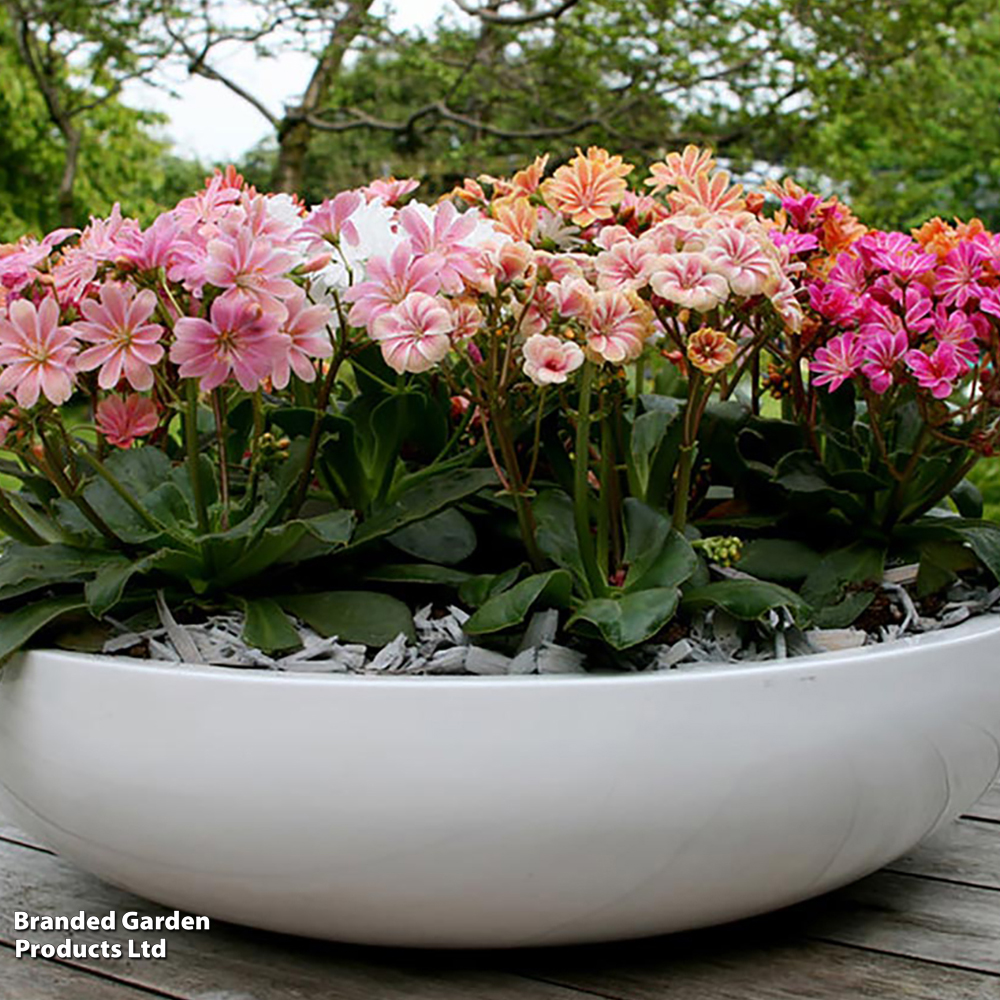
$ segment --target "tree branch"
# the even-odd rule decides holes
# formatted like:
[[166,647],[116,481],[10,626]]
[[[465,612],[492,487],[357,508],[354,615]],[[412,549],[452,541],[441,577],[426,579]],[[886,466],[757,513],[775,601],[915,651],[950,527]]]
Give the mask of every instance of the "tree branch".
[[409,133],[422,118],[433,117],[459,124],[491,136],[510,139],[544,139],[570,135],[591,126],[604,124],[602,116],[598,115],[589,116],[562,126],[521,130],[507,129],[491,125],[479,119],[454,111],[441,100],[423,106],[412,113],[405,121],[395,122],[379,119],[357,108],[342,109],[352,116],[349,120],[336,122],[326,121],[314,115],[306,115],[303,120],[318,131],[341,132],[364,128],[395,133]]
[[550,19],[555,20],[577,4],[580,0],[563,0],[554,7],[546,10],[518,15],[502,15],[493,10],[474,6],[465,0],[453,0],[457,7],[465,13],[489,24],[501,26],[522,26],[539,22]]

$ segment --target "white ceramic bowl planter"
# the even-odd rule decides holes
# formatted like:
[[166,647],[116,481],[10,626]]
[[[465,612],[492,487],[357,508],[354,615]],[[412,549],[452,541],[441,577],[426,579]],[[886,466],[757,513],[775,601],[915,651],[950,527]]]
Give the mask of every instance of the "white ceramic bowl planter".
[[997,773],[1000,732],[1000,623],[989,617],[943,633],[875,648],[767,664],[632,676],[378,679],[186,668],[44,651],[24,654],[3,670],[0,682],[0,785],[11,817],[87,871],[172,907],[278,931],[372,944],[434,946],[544,945],[650,935],[727,921],[794,903],[856,879],[894,859],[975,801]]

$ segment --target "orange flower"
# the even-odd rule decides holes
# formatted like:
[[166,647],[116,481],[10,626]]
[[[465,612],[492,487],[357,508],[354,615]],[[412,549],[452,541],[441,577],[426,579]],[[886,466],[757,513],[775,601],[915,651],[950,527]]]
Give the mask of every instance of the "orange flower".
[[493,213],[497,228],[506,233],[516,240],[531,242],[536,234],[538,219],[537,209],[530,203],[527,197],[509,197],[497,200],[493,204]]
[[484,205],[487,200],[486,195],[481,185],[475,180],[471,178],[465,178],[460,186],[455,186],[447,197],[457,198],[470,205]]
[[726,171],[719,171],[713,174],[702,172],[692,179],[682,177],[678,179],[677,189],[668,196],[671,207],[678,212],[695,209],[705,209],[712,212],[736,212],[745,208],[745,203],[742,197],[742,184],[730,185],[730,174]]
[[542,156],[538,156],[529,167],[523,169],[514,174],[511,184],[512,192],[516,195],[530,196],[538,189],[545,171],[549,157],[549,153]]
[[836,198],[832,197],[823,203],[820,210],[823,220],[820,230],[819,237],[821,244],[829,253],[834,254],[846,249],[865,234],[869,230],[856,217],[850,209]]
[[692,181],[700,174],[710,172],[716,164],[710,149],[702,149],[692,144],[688,144],[682,153],[672,152],[667,155],[664,161],[655,163],[650,166],[650,176],[644,183],[653,187],[652,195],[668,187],[676,187],[682,179]]
[[720,331],[705,327],[699,330],[690,337],[687,346],[687,357],[696,368],[707,374],[714,374],[727,367],[733,360],[737,352],[737,344]]
[[600,147],[590,147],[585,155],[578,148],[576,157],[556,171],[554,175],[541,185],[542,194],[550,207],[570,215],[574,224],[585,227],[596,221],[613,217],[613,206],[620,203],[627,190],[627,185],[623,178],[635,168],[623,162],[622,156],[612,156]]

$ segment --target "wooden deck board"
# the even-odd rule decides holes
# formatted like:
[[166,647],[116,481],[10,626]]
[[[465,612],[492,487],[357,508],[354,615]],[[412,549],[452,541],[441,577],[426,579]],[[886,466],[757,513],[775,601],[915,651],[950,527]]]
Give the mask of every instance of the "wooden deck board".
[[73,934],[74,941],[168,939],[166,961],[76,959],[71,963],[13,958],[15,935],[39,942],[65,940],[65,933],[13,933],[13,912],[63,913],[135,910],[152,916],[167,911],[102,883],[58,858],[0,818],[0,1000],[98,1000],[137,1000],[152,996],[177,1000],[270,1000],[321,997],[354,1000],[579,1000],[586,996],[625,1000],[651,1000],[676,996],[680,1000],[902,1000],[1000,1000],[1000,789],[996,788],[964,818],[887,869],[827,897],[778,914],[725,928],[625,944],[526,952],[476,953],[410,952],[349,947],[280,936],[214,922],[210,932]]

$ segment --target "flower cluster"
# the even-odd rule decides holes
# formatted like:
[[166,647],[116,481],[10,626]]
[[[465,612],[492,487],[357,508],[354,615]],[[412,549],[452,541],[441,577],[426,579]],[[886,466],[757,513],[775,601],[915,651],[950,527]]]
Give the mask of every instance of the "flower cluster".
[[[814,384],[832,392],[851,379],[864,390],[880,396],[905,383],[932,400],[946,399],[990,370],[995,352],[996,333],[990,317],[1000,317],[1000,237],[987,232],[979,221],[951,226],[936,218],[909,235],[901,232],[865,231],[841,206],[824,204],[815,195],[782,188],[783,229],[779,238],[809,262],[809,277],[804,284],[812,312],[810,366]],[[833,237],[819,240],[832,231]]]

